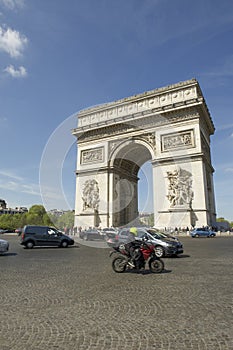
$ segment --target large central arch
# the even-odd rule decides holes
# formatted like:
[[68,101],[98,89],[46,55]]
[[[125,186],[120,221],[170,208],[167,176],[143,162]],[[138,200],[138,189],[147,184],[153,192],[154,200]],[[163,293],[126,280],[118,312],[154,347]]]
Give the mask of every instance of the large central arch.
[[114,150],[110,156],[109,162],[112,175],[112,184],[113,192],[112,199],[110,199],[111,206],[112,220],[113,226],[117,227],[134,222],[138,217],[138,173],[141,167],[145,162],[154,159],[154,153],[152,147],[146,142],[138,137],[136,137],[129,140],[123,140]]
[[76,200],[75,209],[75,225],[84,227],[93,226],[100,226],[105,227],[132,224],[138,217],[138,171],[145,162],[150,161],[152,165],[153,179],[153,187],[149,192],[153,192],[155,225],[159,227],[175,227],[196,225],[213,225],[216,219],[213,183],[213,170],[210,154],[210,135],[214,133],[214,127],[198,82],[193,79],[188,81],[162,88],[82,111],[78,115],[78,127],[72,131],[77,138]]

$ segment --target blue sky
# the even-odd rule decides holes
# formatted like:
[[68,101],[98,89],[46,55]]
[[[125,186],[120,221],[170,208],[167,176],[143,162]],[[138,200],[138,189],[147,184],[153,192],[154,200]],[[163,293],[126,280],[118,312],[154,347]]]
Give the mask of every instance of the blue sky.
[[[43,203],[50,208],[67,209],[74,208],[76,154],[75,141],[69,130],[76,127],[75,113],[82,109],[95,105],[112,101],[196,77],[199,82],[216,128],[215,134],[211,137],[212,155],[212,162],[215,169],[214,179],[217,215],[233,221],[232,201],[233,195],[233,161],[232,157],[233,135],[233,43],[233,2],[229,0],[173,0],[68,0],[0,0],[0,121],[1,143],[0,168],[0,198],[5,199],[10,207],[27,206]],[[40,183],[44,181],[44,175],[41,169],[48,154],[52,173],[61,173],[58,182],[63,194],[62,198],[53,179],[49,179],[41,194]],[[150,210],[150,199],[147,203],[148,191],[140,191],[140,210]],[[145,165],[141,173],[140,188],[147,187],[149,166]],[[43,192],[47,192],[48,204],[44,202]]]

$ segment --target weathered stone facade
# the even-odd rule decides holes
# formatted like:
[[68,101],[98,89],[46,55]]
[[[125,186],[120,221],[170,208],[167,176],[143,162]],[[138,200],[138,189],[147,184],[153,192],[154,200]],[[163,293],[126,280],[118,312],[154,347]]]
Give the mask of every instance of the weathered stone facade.
[[[72,131],[77,138],[78,149],[77,154],[75,226],[121,226],[134,221],[138,216],[138,172],[141,166],[147,161],[151,161],[153,172],[153,190],[155,227],[169,227],[213,225],[216,219],[213,183],[213,170],[210,154],[210,137],[214,132],[214,126],[198,82],[194,79],[147,92],[117,101],[81,111],[78,115],[78,127]],[[83,195],[85,184],[94,182],[98,192],[98,206],[86,205]],[[92,193],[86,193],[86,197],[91,197]]]

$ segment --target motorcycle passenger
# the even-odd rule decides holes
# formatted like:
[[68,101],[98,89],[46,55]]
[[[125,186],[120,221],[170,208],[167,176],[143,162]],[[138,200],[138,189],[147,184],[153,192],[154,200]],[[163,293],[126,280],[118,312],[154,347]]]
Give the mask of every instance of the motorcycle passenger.
[[132,267],[135,267],[134,261],[137,259],[139,254],[138,250],[135,249],[139,247],[139,245],[140,245],[138,241],[136,241],[137,232],[137,228],[135,227],[131,227],[129,233],[128,238],[126,244],[126,249],[128,249],[131,259],[132,260],[127,263]]

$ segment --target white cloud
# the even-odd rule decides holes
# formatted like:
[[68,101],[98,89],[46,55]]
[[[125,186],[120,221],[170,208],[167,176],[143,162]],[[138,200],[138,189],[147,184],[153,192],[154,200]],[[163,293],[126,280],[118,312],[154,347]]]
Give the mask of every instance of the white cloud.
[[14,58],[21,56],[24,49],[28,42],[28,39],[23,35],[19,32],[10,28],[6,29],[0,26],[0,51],[4,51]]
[[4,70],[6,72],[14,78],[20,78],[25,77],[27,76],[27,72],[25,68],[22,66],[21,66],[17,69],[15,69],[13,65],[11,65],[7,66]]
[[11,10],[15,10],[16,8],[20,8],[24,7],[25,3],[25,0],[0,0],[0,5],[2,5]]
[[40,196],[39,186],[34,184],[29,185],[25,185],[19,182],[13,181],[1,181],[0,184],[0,188],[4,189],[4,191],[9,191],[9,190],[14,192],[18,195],[21,193],[26,193],[31,195]]
[[9,178],[20,181],[24,180],[23,179],[23,178],[18,176],[14,173],[9,170],[0,170],[0,176],[6,177]]
[[206,72],[205,72],[201,75],[205,76],[214,77],[232,77],[233,75],[233,55],[231,55],[227,57],[224,62],[220,62],[222,63],[212,71]]
[[27,182],[29,181],[19,176],[13,172],[9,170],[1,170],[0,173],[1,178],[0,179],[0,188],[5,190],[3,191],[10,191],[8,190],[18,193],[16,194],[23,193],[27,193],[33,195],[40,196],[40,192],[39,185],[37,184]]
[[[0,170],[0,189],[4,190],[5,192],[10,191],[13,193],[17,194],[17,196],[20,194],[27,194],[31,196],[34,196],[41,197],[40,187],[39,184],[34,183],[30,182],[26,179],[17,175],[14,171],[6,169],[2,169],[4,170]],[[61,193],[58,192],[56,187],[48,186],[50,187],[46,187],[46,192],[48,197],[51,201],[53,204],[59,201],[62,201],[63,197]]]

